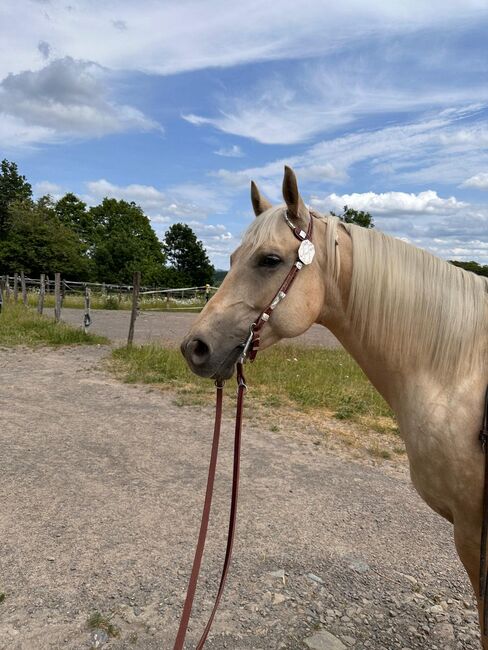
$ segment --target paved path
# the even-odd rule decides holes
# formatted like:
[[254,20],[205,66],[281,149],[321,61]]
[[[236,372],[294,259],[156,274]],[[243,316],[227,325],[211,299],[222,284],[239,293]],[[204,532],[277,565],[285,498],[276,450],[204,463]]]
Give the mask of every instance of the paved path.
[[[121,635],[107,644],[109,649],[167,650],[171,649],[196,537],[209,453],[212,407],[183,406],[180,397],[144,386],[120,384],[100,367],[105,348],[84,347],[53,351],[3,350],[0,359],[0,495],[0,590],[6,597],[0,604],[0,649],[5,650],[75,649],[96,647],[85,622],[94,610],[110,614]],[[251,413],[247,414],[244,434],[241,495],[237,541],[229,583],[208,646],[209,650],[303,650],[304,640],[325,629],[343,641],[346,647],[392,650],[477,649],[472,595],[454,552],[450,526],[430,511],[412,490],[404,468],[388,470],[342,459],[329,453],[306,431],[270,431]],[[231,473],[231,420],[226,414],[210,537],[188,647],[193,647],[215,590],[222,559]]]
[[[163,312],[145,311],[140,314],[136,322],[135,333],[135,343],[142,343],[153,341],[159,341],[173,345],[179,344],[195,319],[196,314],[184,312]],[[94,333],[103,335],[116,342],[125,341],[128,333],[130,314],[129,310],[93,310],[90,331]],[[336,347],[340,345],[336,338],[326,329],[322,326],[314,325],[303,335],[292,340],[295,342],[306,345],[316,345],[328,347]],[[62,316],[65,321],[76,326],[82,325],[83,311],[78,309],[63,309]],[[45,313],[50,313],[50,309]]]

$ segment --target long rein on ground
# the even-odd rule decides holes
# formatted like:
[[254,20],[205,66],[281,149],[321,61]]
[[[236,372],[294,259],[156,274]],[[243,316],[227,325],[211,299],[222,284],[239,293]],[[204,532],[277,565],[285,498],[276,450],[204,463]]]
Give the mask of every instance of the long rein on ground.
[[[232,493],[226,552],[219,586],[213,608],[203,633],[195,649],[203,649],[224,589],[232,552],[236,520],[239,481],[240,451],[243,406],[246,387],[243,366],[246,360],[254,361],[259,350],[261,330],[278,304],[283,300],[301,269],[312,262],[315,252],[314,246],[311,239],[313,231],[313,215],[311,211],[308,226],[306,232],[296,227],[286,214],[284,219],[300,243],[297,253],[297,258],[272,300],[251,325],[248,337],[242,345],[242,350],[237,363],[237,399],[235,425]],[[216,383],[216,406],[213,439],[204,505],[196,549],[191,573],[178,631],[173,650],[183,650],[199,574],[205,543],[211,506],[222,418],[223,381]]]
[[[232,491],[226,550],[220,581],[214,605],[202,635],[195,650],[202,650],[209,633],[222,596],[231,560],[236,522],[239,482],[242,417],[245,393],[247,389],[243,368],[246,360],[254,361],[260,346],[260,331],[269,319],[274,309],[285,297],[300,270],[311,263],[316,252],[312,241],[314,215],[310,209],[308,227],[306,232],[296,227],[285,212],[285,220],[300,243],[297,253],[297,259],[285,278],[273,299],[251,326],[248,337],[242,345],[242,350],[236,366],[237,382],[237,397],[235,422]],[[211,507],[221,427],[224,381],[216,381],[216,406],[212,446],[204,504],[196,549],[191,573],[176,639],[172,650],[183,650],[199,575],[205,544]],[[488,562],[487,553],[488,529],[488,387],[485,396],[482,425],[479,438],[485,457],[485,473],[483,497],[483,511],[481,537],[479,595],[482,605],[482,632],[485,636],[488,631]]]

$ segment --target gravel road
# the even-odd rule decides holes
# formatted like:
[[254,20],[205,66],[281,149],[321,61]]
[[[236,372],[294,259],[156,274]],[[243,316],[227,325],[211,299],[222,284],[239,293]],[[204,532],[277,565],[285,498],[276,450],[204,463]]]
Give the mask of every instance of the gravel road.
[[[149,341],[157,341],[172,345],[179,344],[196,317],[195,313],[181,312],[168,312],[144,311],[137,318],[135,330],[135,343],[145,343]],[[126,341],[129,327],[130,314],[129,310],[92,310],[92,324],[89,330],[96,334],[104,335],[115,342]],[[318,345],[328,347],[336,347],[341,346],[336,338],[325,328],[315,324],[304,334],[292,341],[302,345]],[[82,326],[83,311],[78,309],[62,309],[62,319],[75,326]],[[46,310],[47,314],[51,315],[52,310]]]
[[[0,648],[11,650],[78,649],[103,646],[113,649],[167,650],[172,646],[195,543],[209,455],[212,408],[183,406],[176,395],[143,386],[121,384],[103,369],[102,358],[109,351],[102,347],[82,347],[54,351],[2,350],[0,363],[1,527],[0,566]],[[243,444],[242,481],[237,540],[228,586],[208,644],[209,650],[288,650],[356,648],[419,650],[478,649],[476,619],[470,588],[454,552],[450,526],[429,510],[411,488],[405,468],[347,460],[324,449],[306,430],[269,431],[249,412],[246,417]],[[226,414],[212,522],[188,648],[194,646],[214,593],[223,556],[231,471],[231,418]],[[85,621],[96,610],[112,617],[111,622],[119,628],[119,636],[106,641],[103,631],[89,631]]]

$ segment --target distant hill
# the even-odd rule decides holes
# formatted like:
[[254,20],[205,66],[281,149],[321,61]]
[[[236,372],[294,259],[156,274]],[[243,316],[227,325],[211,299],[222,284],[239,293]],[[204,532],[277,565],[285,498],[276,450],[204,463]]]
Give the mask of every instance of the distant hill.
[[222,282],[228,272],[227,270],[217,269],[216,268],[214,275],[214,281],[215,285],[219,286]]

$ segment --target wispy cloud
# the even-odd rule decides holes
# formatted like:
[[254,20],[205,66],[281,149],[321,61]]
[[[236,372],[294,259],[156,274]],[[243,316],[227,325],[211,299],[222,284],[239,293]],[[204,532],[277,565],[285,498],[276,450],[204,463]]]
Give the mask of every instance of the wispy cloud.
[[[473,111],[442,111],[438,114],[419,121],[369,130],[363,130],[322,141],[306,149],[304,153],[276,160],[261,166],[235,171],[222,169],[215,173],[224,183],[243,188],[251,178],[270,186],[279,187],[284,163],[292,165],[304,181],[322,183],[326,186],[346,182],[358,164],[369,165],[368,173],[373,179],[381,178],[383,183],[393,181],[397,184],[417,182],[450,183],[461,183],[469,174],[469,170],[476,169],[488,158],[488,150],[483,145],[483,134],[488,131],[484,122],[469,123],[471,119],[478,119],[478,110]],[[462,147],[458,143],[460,131],[466,139]],[[473,133],[473,137],[466,138],[466,133]]]
[[[48,3],[29,3],[29,26],[19,32],[8,28],[18,16],[19,3],[13,0],[3,0],[0,9],[0,37],[4,53],[0,65],[0,75],[38,67],[39,61],[32,47],[33,36],[41,34],[60,56],[87,57],[111,68],[140,70],[165,74],[218,66],[228,66],[252,62],[318,56],[342,49],[345,45],[370,37],[378,41],[386,34],[395,36],[437,26],[445,29],[462,21],[466,23],[478,21],[488,13],[487,4],[476,0],[432,0],[427,3],[421,0],[401,3],[386,0],[325,3],[320,0],[286,0],[276,3],[247,0],[235,4],[222,0],[166,2],[146,1],[142,12],[139,3],[122,0],[117,3],[116,16],[112,3],[98,3],[95,12],[91,3],[67,3],[56,0]],[[131,27],[126,30],[106,28],[114,23]]]
[[239,146],[235,144],[227,148],[223,147],[213,152],[217,155],[224,157],[239,158],[244,156],[243,152]]

